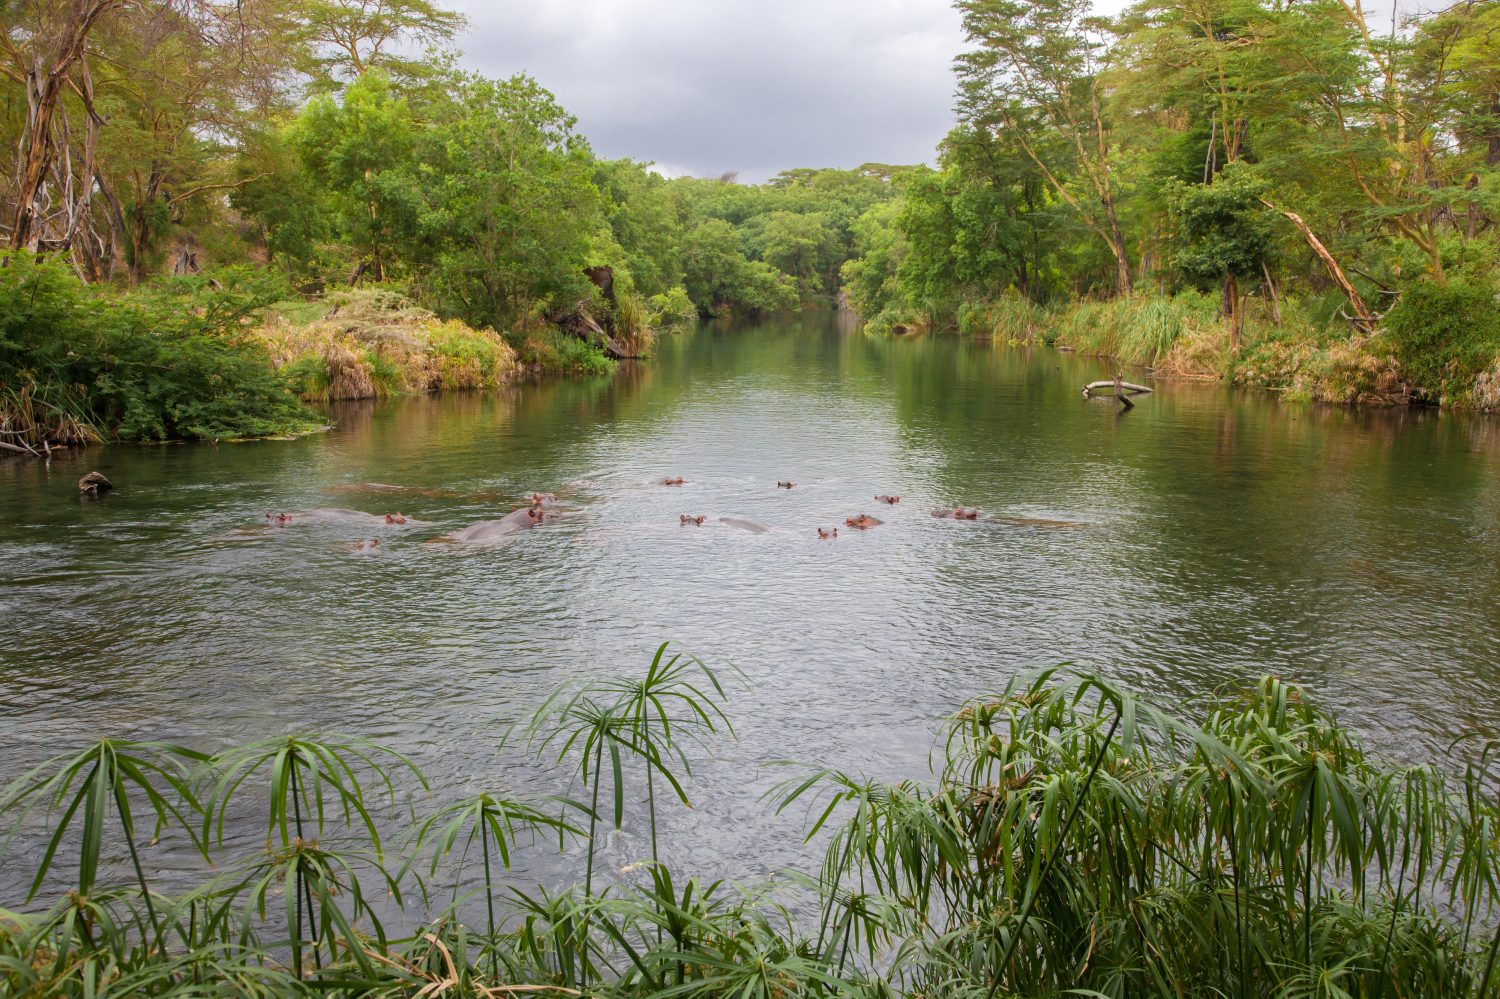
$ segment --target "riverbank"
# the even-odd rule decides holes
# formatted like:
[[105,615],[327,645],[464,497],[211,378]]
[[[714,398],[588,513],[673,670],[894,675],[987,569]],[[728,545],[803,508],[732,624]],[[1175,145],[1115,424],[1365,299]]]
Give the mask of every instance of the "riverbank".
[[216,278],[169,279],[127,294],[87,286],[57,261],[17,255],[0,269],[0,450],[36,455],[50,448],[117,441],[222,440],[303,435],[326,423],[313,407],[326,402],[492,388],[532,376],[608,375],[616,367],[605,346],[628,356],[648,356],[657,336],[649,315],[630,301],[602,325],[587,314],[563,318],[582,329],[577,333],[538,318],[502,333],[440,318],[389,288],[346,290],[319,299],[289,301],[275,276],[253,270],[224,272]]
[[1500,318],[1490,289],[1456,284],[1444,288],[1418,283],[1373,330],[1354,329],[1325,301],[1252,299],[1242,307],[1240,343],[1236,348],[1216,297],[1195,291],[1072,302],[1046,309],[1015,296],[961,309],[953,325],[958,333],[1017,343],[1039,343],[1147,370],[1158,378],[1218,381],[1273,391],[1291,400],[1362,406],[1393,406],[1422,403],[1475,412],[1500,412]]

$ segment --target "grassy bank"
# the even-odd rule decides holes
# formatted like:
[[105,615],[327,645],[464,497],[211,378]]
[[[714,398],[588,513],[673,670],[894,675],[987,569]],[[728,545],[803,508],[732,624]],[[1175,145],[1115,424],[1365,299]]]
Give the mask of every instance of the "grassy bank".
[[[1042,671],[961,707],[938,732],[935,773],[891,785],[836,771],[792,767],[765,802],[827,847],[818,873],[759,888],[695,880],[657,854],[658,815],[690,800],[690,760],[730,733],[726,688],[708,667],[662,649],[643,676],[566,689],[546,701],[503,744],[556,766],[571,798],[523,801],[497,790],[429,801],[417,762],[357,738],[281,737],[209,756],[166,744],[105,741],[70,749],[0,793],[4,824],[32,841],[3,840],[7,865],[35,875],[26,912],[0,913],[0,991],[13,996],[209,995],[702,996],[777,999],[800,995],[891,996],[1491,996],[1496,993],[1497,809],[1489,750],[1474,746],[1468,770],[1383,765],[1294,686],[1273,679],[1200,706],[1188,721],[1097,678]],[[583,840],[581,885],[562,891],[520,886],[508,872],[519,852],[558,837]],[[214,864],[201,887],[175,898],[155,893],[146,873],[159,850],[195,850]],[[651,853],[618,873],[597,862],[595,843],[626,826]],[[223,816],[260,814],[265,847],[225,856]],[[399,938],[385,932],[395,908],[420,930]]]
[[623,298],[606,331],[595,320],[573,317],[584,326],[571,332],[538,317],[502,333],[439,317],[408,302],[396,289],[345,290],[317,300],[289,299],[278,278],[260,270],[226,271],[216,277],[164,280],[128,295],[84,284],[60,263],[18,254],[0,269],[0,452],[41,453],[45,448],[112,441],[223,440],[302,434],[325,425],[309,403],[497,387],[527,376],[609,374],[615,367],[604,345],[635,356],[650,354],[657,323],[679,320],[635,297]]
[[1256,297],[1245,304],[1240,347],[1233,349],[1227,323],[1220,314],[1218,297],[1194,291],[1071,302],[1048,310],[1015,296],[961,308],[953,324],[959,333],[1012,342],[1038,342],[1147,369],[1159,377],[1216,380],[1277,391],[1292,399],[1343,404],[1388,405],[1428,402],[1458,409],[1500,412],[1500,317],[1492,289],[1455,283],[1445,287],[1420,282],[1409,290],[1373,331],[1355,331],[1339,314],[1339,300],[1286,298],[1274,303]]

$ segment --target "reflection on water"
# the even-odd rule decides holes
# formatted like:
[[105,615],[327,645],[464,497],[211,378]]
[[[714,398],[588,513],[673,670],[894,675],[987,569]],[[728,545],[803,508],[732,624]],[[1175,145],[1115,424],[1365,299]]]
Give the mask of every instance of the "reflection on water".
[[[414,755],[446,794],[488,787],[558,790],[546,769],[497,746],[503,727],[564,679],[639,670],[662,639],[747,675],[731,707],[738,735],[698,772],[694,811],[672,815],[666,854],[697,872],[746,878],[799,858],[797,816],[774,818],[757,801],[786,757],[891,775],[923,770],[934,720],[1027,666],[1067,660],[1104,670],[1167,702],[1269,670],[1304,681],[1377,744],[1403,758],[1440,755],[1458,734],[1500,735],[1497,423],[1423,412],[1373,413],[1295,406],[1203,385],[1168,385],[1127,414],[1079,396],[1081,384],[1113,372],[1079,357],[948,340],[870,340],[823,316],[752,327],[712,327],[664,342],[659,357],[608,379],[523,386],[506,392],[338,407],[336,431],[302,441],[102,450],[0,465],[0,710],[6,723],[0,780],[53,749],[102,734],[179,740],[207,748],[293,730],[362,732]],[[556,491],[567,516],[487,550],[423,543],[428,539],[511,511],[535,490]],[[431,525],[398,530],[294,516],[319,507],[402,513]],[[79,502],[75,480],[96,467],[119,487],[102,502]],[[885,525],[821,542],[815,532],[867,511]],[[612,848],[619,867],[645,852],[634,826]],[[978,506],[988,518],[972,523],[931,517],[934,507]],[[14,898],[21,865],[0,865],[0,903]],[[720,525],[726,515],[773,526],[761,536]],[[267,528],[266,512],[293,512],[292,525]],[[708,515],[704,528],[682,528],[682,513]],[[876,505],[878,493],[900,494],[900,506]],[[379,534],[378,552],[353,546]]]

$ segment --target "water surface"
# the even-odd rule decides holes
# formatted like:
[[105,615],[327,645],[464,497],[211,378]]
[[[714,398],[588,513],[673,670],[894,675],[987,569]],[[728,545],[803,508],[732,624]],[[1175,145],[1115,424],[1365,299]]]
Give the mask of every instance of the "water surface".
[[[893,777],[924,772],[934,724],[968,697],[995,689],[1021,669],[1065,660],[1104,671],[1169,704],[1271,671],[1303,682],[1383,751],[1404,760],[1441,756],[1460,734],[1500,735],[1500,436],[1494,422],[1420,412],[1380,413],[1297,406],[1213,386],[1169,384],[1128,413],[1080,398],[1080,385],[1114,372],[1086,358],[947,339],[868,339],[829,316],[754,325],[715,326],[663,341],[658,357],[608,378],[336,409],[336,430],[300,441],[96,450],[0,466],[0,782],[47,753],[99,735],[176,740],[208,748],[290,731],[361,732],[413,755],[445,795],[493,787],[539,792],[562,789],[548,770],[497,741],[504,726],[565,680],[638,671],[664,639],[747,677],[730,706],[739,739],[721,742],[698,770],[693,812],[673,811],[664,845],[675,866],[748,879],[799,857],[800,815],[775,817],[756,798],[782,774],[770,763],[789,757]],[[514,509],[534,490],[556,490],[570,515],[494,548],[469,550],[425,540]],[[402,513],[431,525],[398,531],[302,521],[268,530],[263,515],[331,507]],[[75,479],[96,467],[119,487],[102,501],[79,501]],[[605,858],[618,868],[648,851],[635,821]],[[815,532],[866,511],[888,523],[821,542]],[[932,518],[931,508],[963,504],[984,511],[974,524]],[[22,864],[0,864],[0,905],[14,902]],[[750,517],[773,528],[757,536],[717,524],[718,516]],[[709,516],[703,529],[679,526],[682,513]],[[899,507],[874,504],[874,494],[900,494]],[[352,546],[379,535],[377,554]]]

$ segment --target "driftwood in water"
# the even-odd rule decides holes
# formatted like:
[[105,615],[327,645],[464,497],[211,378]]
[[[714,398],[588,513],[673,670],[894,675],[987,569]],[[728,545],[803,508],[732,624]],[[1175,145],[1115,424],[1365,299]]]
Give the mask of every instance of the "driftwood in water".
[[1151,387],[1124,382],[1117,376],[1114,380],[1092,382],[1084,386],[1082,391],[1085,398],[1092,398],[1094,393],[1107,389],[1112,389],[1111,395],[1118,400],[1123,408],[1130,409],[1135,406],[1130,396],[1153,393]]
[[1116,380],[1098,381],[1087,384],[1083,389],[1083,394],[1087,397],[1091,397],[1095,393],[1104,389],[1113,389],[1117,394],[1128,395],[1149,394],[1153,392],[1152,388],[1115,379]]

